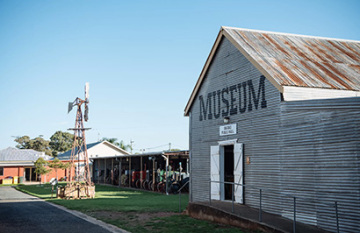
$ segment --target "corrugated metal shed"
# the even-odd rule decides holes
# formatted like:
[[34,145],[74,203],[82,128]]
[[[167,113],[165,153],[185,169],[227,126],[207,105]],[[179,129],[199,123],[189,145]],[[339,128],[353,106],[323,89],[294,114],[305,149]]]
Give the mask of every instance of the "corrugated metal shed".
[[[359,143],[360,103],[360,98],[345,98],[341,99],[315,100],[281,102],[281,123],[280,127],[281,137],[280,145],[281,149],[281,194],[290,194],[306,198],[308,203],[304,202],[299,206],[299,210],[305,218],[302,220],[329,231],[336,232],[334,207],[319,204],[338,202],[340,232],[359,232],[360,208],[360,176]],[[283,200],[282,205],[286,206],[290,201]],[[282,214],[286,216],[284,210]]]
[[[212,157],[211,148],[216,147],[225,151],[224,142],[235,141],[243,144],[244,166],[244,204],[257,209],[260,203],[259,189],[262,189],[262,210],[292,219],[294,211],[292,206],[296,196],[296,220],[333,232],[337,232],[335,200],[338,211],[338,220],[340,232],[359,232],[360,207],[359,158],[359,129],[360,98],[348,98],[347,92],[359,94],[359,53],[359,42],[255,31],[223,27],[220,32],[208,58],[185,110],[185,115],[189,116],[190,156],[191,175],[190,182],[190,202],[209,202],[212,194],[211,162]],[[227,124],[236,125],[235,134],[221,135],[221,128]],[[225,163],[218,162],[220,175],[226,171]],[[244,111],[234,111],[232,115],[228,108],[240,109]],[[224,117],[229,117],[230,123],[224,123]],[[329,99],[320,99],[317,92],[321,92],[321,96]],[[266,102],[265,108],[260,104],[261,100]],[[219,188],[219,193],[227,193]],[[225,154],[218,153],[219,158]],[[291,95],[288,100],[285,95]],[[265,80],[261,82],[263,75]],[[229,91],[233,86],[233,92]]]
[[219,43],[224,35],[225,36],[271,83],[283,94],[283,86],[316,88],[355,91],[360,91],[360,41],[355,41],[315,37],[290,34],[278,33],[227,27],[222,27],[198,81],[195,87],[185,110],[185,115],[188,115],[191,106],[196,94],[199,89]]

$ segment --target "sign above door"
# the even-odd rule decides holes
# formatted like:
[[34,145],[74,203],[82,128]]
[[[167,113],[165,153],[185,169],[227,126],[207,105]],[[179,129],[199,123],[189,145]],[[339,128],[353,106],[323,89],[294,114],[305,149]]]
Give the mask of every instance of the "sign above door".
[[226,125],[220,126],[219,130],[220,134],[220,136],[232,135],[237,134],[237,124],[230,124]]

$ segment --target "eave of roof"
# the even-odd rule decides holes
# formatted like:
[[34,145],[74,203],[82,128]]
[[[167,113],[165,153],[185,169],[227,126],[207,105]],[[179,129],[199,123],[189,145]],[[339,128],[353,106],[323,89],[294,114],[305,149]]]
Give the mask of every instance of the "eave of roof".
[[121,151],[123,153],[129,155],[127,154],[131,154],[130,153],[123,149],[107,141],[102,141],[102,143],[106,144],[110,147],[111,147],[116,150]]
[[164,151],[152,152],[148,152],[140,154],[128,154],[111,156],[101,157],[95,157],[89,158],[94,160],[101,159],[120,158],[141,157],[158,156],[164,155],[165,156],[169,155],[170,156],[189,156],[189,151],[187,150],[183,150],[179,151]]
[[31,149],[21,149],[10,147],[7,148],[2,150],[0,150],[0,162],[3,161],[35,161],[39,158],[41,157],[45,159],[46,160],[52,157],[44,154],[46,153],[43,152],[39,152]]
[[192,92],[190,96],[190,98],[185,108],[185,116],[189,116],[189,112],[192,104],[199,89],[200,89],[202,82],[209,67],[211,63],[211,61],[213,57],[214,56],[218,46],[219,45],[223,35],[223,29],[222,27],[218,34],[214,44],[207,59],[198,79]]
[[198,80],[187,104],[185,108],[185,116],[188,116],[195,97],[200,88],[205,76],[222,38],[225,36],[256,68],[283,94],[285,86],[331,89],[360,92],[360,41],[346,40],[309,36],[244,29],[229,27],[221,27],[215,42],[201,72]]
[[0,162],[0,167],[8,167],[25,166],[34,166],[34,162],[36,161],[3,161],[5,162]]
[[[107,141],[102,141],[100,142],[90,143],[86,145],[87,149],[88,150],[92,149],[91,148],[96,146],[100,144],[105,144],[113,149],[118,151],[124,154],[128,155],[129,153],[121,148]],[[58,155],[57,157],[61,160],[70,160],[71,154],[72,149],[69,150],[63,153]]]

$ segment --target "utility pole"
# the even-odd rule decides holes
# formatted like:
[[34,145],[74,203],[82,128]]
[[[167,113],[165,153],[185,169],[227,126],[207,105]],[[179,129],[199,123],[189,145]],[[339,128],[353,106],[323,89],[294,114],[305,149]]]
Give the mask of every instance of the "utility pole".
[[171,143],[169,143],[169,152],[171,149]]

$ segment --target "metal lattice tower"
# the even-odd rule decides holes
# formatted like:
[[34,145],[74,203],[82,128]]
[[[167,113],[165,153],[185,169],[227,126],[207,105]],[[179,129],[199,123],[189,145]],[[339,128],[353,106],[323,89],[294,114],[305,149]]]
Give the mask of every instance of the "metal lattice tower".
[[[84,123],[83,118],[86,122],[88,119],[89,89],[89,85],[90,84],[86,83],[85,88],[85,100],[79,99],[81,98],[76,98],[75,101],[69,103],[68,108],[68,114],[74,106],[77,106],[76,118],[75,123],[75,127],[68,130],[74,130],[74,139],[72,148],[71,153],[70,161],[71,165],[69,175],[69,180],[66,186],[60,187],[57,192],[57,197],[67,199],[95,198],[95,187],[93,183],[92,185],[89,163],[85,134],[85,130],[87,130],[90,128],[84,128]],[[84,116],[82,112],[82,107],[83,103],[85,107],[85,111]],[[74,167],[76,168],[74,174]]]
[[[71,167],[69,177],[69,181],[73,183],[76,182],[84,182],[88,185],[92,184],[91,183],[91,177],[86,143],[85,130],[87,130],[90,128],[84,128],[83,116],[81,107],[84,102],[85,104],[85,115],[84,117],[87,121],[87,101],[83,100],[77,97],[73,104],[75,106],[77,106],[77,110],[75,123],[75,127],[68,130],[74,130],[74,140],[72,148],[70,160],[71,162]],[[74,175],[72,167],[77,167]],[[84,166],[82,166],[81,161],[84,161]]]

